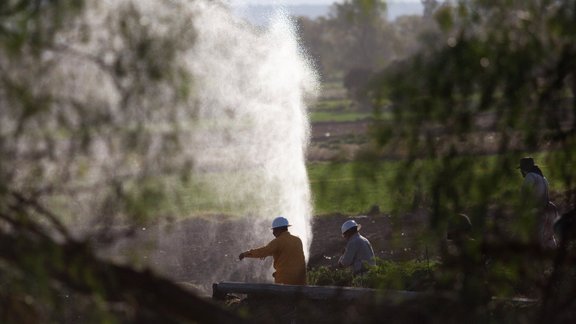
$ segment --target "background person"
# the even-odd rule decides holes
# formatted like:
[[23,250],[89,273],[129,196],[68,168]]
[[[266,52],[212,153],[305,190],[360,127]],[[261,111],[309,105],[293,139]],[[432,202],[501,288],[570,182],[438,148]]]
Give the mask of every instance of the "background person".
[[298,237],[290,234],[288,230],[289,224],[288,220],[283,217],[276,217],[272,223],[272,230],[275,238],[265,246],[244,252],[239,255],[240,261],[246,257],[251,258],[264,258],[268,256],[273,256],[274,261],[273,265],[275,270],[273,274],[275,284],[306,285],[306,266],[302,242]]
[[549,185],[547,180],[540,169],[535,163],[533,158],[529,157],[520,158],[519,168],[524,179],[521,190],[523,202],[527,206],[534,207],[537,220],[537,235],[539,243],[542,247],[553,248],[557,246],[557,244],[553,229],[553,225],[557,217],[557,210],[554,204],[549,201]]
[[523,199],[525,199],[527,203],[538,208],[544,208],[549,201],[548,196],[548,182],[541,170],[535,163],[532,157],[525,157],[520,159],[519,168],[524,179],[522,186]]
[[358,275],[367,271],[367,266],[376,264],[373,249],[368,239],[367,239],[359,234],[360,225],[353,220],[347,220],[341,227],[342,236],[347,240],[347,242],[344,254],[339,259],[338,263],[340,267],[351,267],[354,275]]

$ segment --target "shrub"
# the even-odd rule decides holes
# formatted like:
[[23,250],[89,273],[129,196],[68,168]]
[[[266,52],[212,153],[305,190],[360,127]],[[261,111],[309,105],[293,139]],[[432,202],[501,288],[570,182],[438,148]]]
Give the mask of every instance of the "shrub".
[[331,286],[351,286],[353,282],[354,277],[351,271],[347,269],[330,268],[325,266],[320,267],[309,270],[307,274],[308,280],[308,285]]
[[431,288],[434,283],[433,275],[435,270],[439,265],[439,261],[428,261],[428,262],[416,260],[405,261],[399,262],[377,259],[375,265],[369,268],[368,272],[364,275],[355,277],[353,281],[353,286],[358,286],[383,289],[410,290],[425,290]]
[[310,285],[331,286],[347,286],[386,289],[407,290],[426,290],[434,286],[434,282],[433,275],[439,264],[438,260],[429,262],[414,260],[398,262],[377,259],[375,265],[369,268],[368,272],[361,276],[353,276],[352,272],[348,269],[338,269],[323,267],[312,269],[308,271],[308,282]]

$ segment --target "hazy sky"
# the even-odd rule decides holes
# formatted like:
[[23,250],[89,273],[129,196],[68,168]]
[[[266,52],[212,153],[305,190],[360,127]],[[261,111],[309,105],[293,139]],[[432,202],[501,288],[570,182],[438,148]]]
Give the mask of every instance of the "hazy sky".
[[[266,5],[271,4],[269,5],[276,4],[286,5],[299,4],[327,4],[325,5],[331,4],[335,2],[342,2],[342,0],[226,0],[234,5],[255,4]],[[420,2],[420,0],[388,0],[391,2]]]

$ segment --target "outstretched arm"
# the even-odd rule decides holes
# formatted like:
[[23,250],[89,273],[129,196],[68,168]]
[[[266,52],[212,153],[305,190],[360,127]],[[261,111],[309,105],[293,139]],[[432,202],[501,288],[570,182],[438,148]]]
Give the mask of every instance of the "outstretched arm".
[[239,255],[239,259],[241,260],[246,257],[253,258],[263,258],[268,256],[272,256],[276,250],[277,246],[277,242],[276,240],[272,240],[268,245],[255,249],[250,250],[245,252],[243,252]]

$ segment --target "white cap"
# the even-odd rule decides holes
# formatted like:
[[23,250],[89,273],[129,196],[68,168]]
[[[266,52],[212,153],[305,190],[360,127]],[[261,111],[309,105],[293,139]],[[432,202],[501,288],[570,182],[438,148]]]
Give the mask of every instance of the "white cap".
[[286,218],[279,216],[274,219],[272,223],[272,229],[280,227],[284,227],[291,226]]
[[354,227],[357,227],[358,229],[359,230],[361,226],[358,224],[353,220],[348,220],[342,224],[341,229],[341,233],[343,234],[350,229]]

